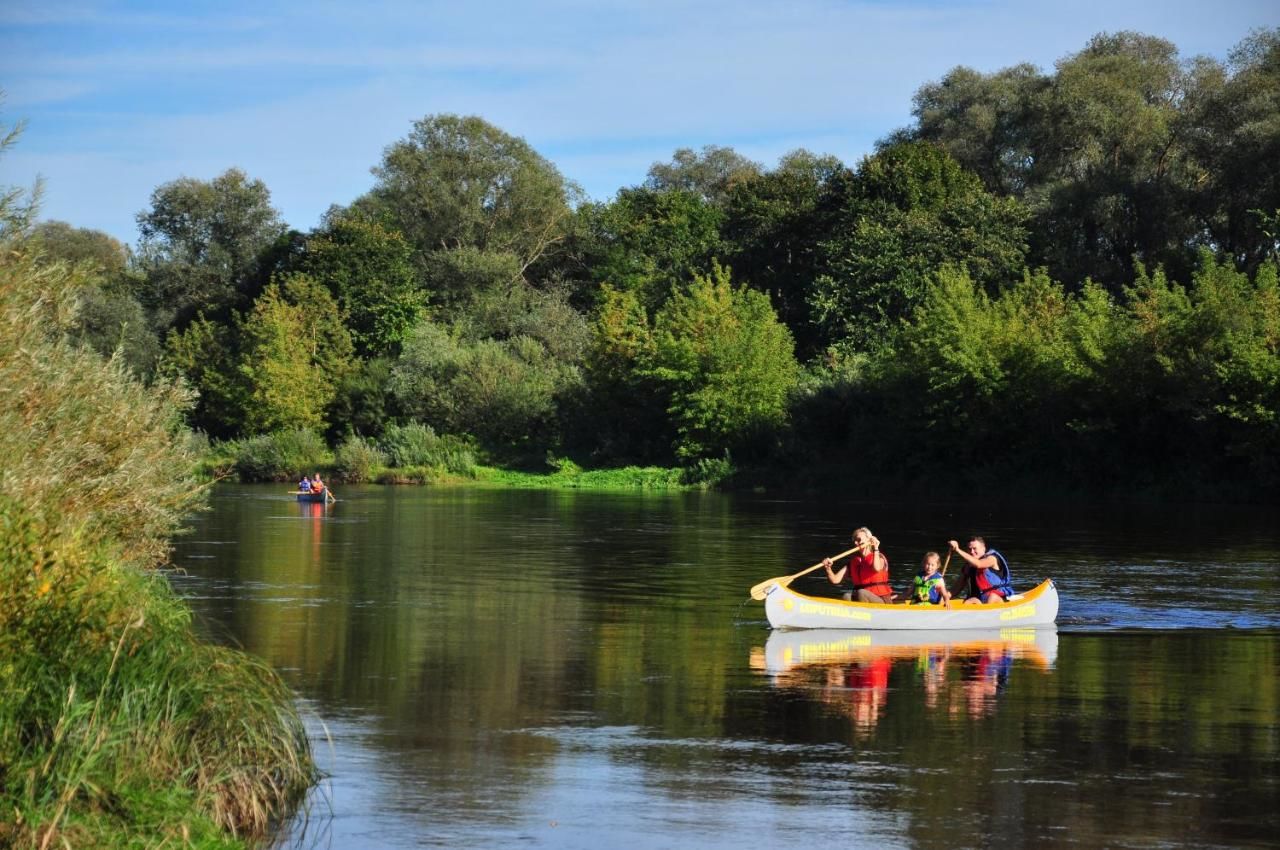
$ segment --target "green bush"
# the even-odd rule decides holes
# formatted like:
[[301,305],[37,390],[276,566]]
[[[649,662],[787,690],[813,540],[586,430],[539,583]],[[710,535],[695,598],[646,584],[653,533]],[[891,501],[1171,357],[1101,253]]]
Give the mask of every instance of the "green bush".
[[736,468],[727,453],[719,458],[703,458],[683,470],[681,477],[681,483],[708,490],[728,481],[736,473]]
[[248,438],[235,443],[235,470],[242,481],[292,481],[296,475],[328,464],[332,457],[320,436],[308,429],[296,429]]
[[346,442],[335,451],[334,474],[339,480],[350,483],[363,483],[373,480],[379,469],[386,465],[387,456],[377,445],[357,435]]
[[450,435],[437,435],[432,427],[418,423],[411,423],[404,426],[389,425],[382,438],[381,445],[391,466],[402,469],[423,466],[442,468],[456,475],[472,476],[476,465],[475,453],[466,440]]

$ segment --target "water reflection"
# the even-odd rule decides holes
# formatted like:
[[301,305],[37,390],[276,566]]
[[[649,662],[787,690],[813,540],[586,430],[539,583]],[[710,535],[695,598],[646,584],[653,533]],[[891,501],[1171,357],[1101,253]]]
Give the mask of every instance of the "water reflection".
[[848,717],[857,735],[870,735],[884,715],[890,691],[890,676],[895,668],[907,669],[920,688],[903,689],[904,696],[922,692],[924,704],[929,711],[944,709],[948,714],[978,717],[992,714],[1012,675],[1016,661],[1043,672],[1052,669],[1057,655],[1057,631],[1050,628],[946,631],[809,630],[772,632],[763,647],[752,650],[750,667],[767,675],[774,687],[816,694],[823,705]]
[[[1019,525],[1004,513],[992,534],[1019,541],[1019,576],[1060,575],[1065,615],[1059,630],[904,632],[767,632],[760,604],[743,599],[761,577],[794,572],[847,536],[848,515],[864,516],[903,553],[936,547],[937,528],[994,527],[958,511],[791,503],[708,494],[600,494],[347,486],[337,506],[302,504],[265,485],[218,487],[213,506],[176,545],[174,584],[192,601],[209,633],[268,659],[301,694],[328,783],[316,792],[307,845],[339,848],[460,847],[805,848],[820,842],[856,847],[1065,846],[1274,846],[1279,827],[1280,619],[1272,593],[1280,534],[1270,513],[1251,525],[1236,517],[1228,545],[1215,536],[1211,557],[1180,542],[1196,523],[1177,516],[1122,527],[1039,513]],[[1198,576],[1209,563],[1225,594],[1206,598],[1197,582],[1170,582],[1170,576]],[[1267,630],[1221,627],[1265,623]]]

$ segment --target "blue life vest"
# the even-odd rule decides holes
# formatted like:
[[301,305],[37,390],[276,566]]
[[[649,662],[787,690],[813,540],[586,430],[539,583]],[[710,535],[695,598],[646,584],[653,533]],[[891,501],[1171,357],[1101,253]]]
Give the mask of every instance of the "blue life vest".
[[974,586],[980,596],[997,590],[1006,598],[1014,593],[1011,582],[1011,571],[1008,563],[1004,556],[995,549],[988,549],[984,556],[989,555],[996,557],[998,565],[996,569],[989,569],[985,571],[990,586],[984,590],[977,587],[976,574],[975,570]]

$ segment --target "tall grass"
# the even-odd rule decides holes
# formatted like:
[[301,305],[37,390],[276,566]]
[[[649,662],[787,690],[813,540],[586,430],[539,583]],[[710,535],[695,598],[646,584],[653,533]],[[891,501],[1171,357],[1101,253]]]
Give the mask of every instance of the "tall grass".
[[184,516],[202,504],[203,492],[193,474],[195,457],[181,420],[190,395],[177,383],[142,386],[124,365],[69,343],[63,332],[72,324],[84,278],[77,269],[36,263],[11,194],[0,193],[0,846],[236,846],[238,837],[262,836],[295,805],[315,777],[309,747],[287,688],[268,667],[242,653],[205,644],[194,635],[189,610],[153,569],[164,562]]
[[232,448],[235,458],[235,470],[241,481],[292,481],[301,474],[328,467],[334,457],[318,434],[307,429],[299,428],[250,437],[236,442]]
[[474,474],[476,463],[475,451],[464,439],[450,435],[439,435],[429,426],[414,422],[403,426],[393,425],[386,429],[381,440],[381,446],[391,466],[400,469],[408,469],[416,467],[436,467],[458,476],[470,476]]
[[336,451],[333,469],[335,475],[339,480],[349,483],[363,483],[373,480],[386,464],[386,454],[375,444],[356,435],[343,443]]
[[226,835],[252,837],[266,834],[299,800],[314,778],[306,737],[284,685],[269,667],[241,653],[199,641],[190,627],[189,611],[161,576],[91,558],[82,562],[60,559],[50,551],[48,535],[16,501],[0,497],[0,658],[0,798],[17,819],[11,830],[35,846],[113,846],[119,834],[143,827],[162,834],[204,825],[216,846]]

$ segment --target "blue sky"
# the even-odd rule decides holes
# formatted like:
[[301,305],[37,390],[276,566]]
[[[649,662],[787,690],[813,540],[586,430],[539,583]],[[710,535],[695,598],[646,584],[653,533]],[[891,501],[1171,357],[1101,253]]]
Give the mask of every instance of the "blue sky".
[[1135,30],[1174,41],[1184,58],[1202,54],[1221,58],[1256,26],[1280,26],[1280,3],[1239,0],[1086,0],[1070,3],[1034,0],[707,2],[550,0],[546,2],[187,2],[1,1],[0,6],[0,124],[28,121],[19,145],[0,158],[0,185],[28,186],[44,177],[42,216],[104,231],[134,245],[136,217],[158,185],[183,176],[208,179],[234,166],[265,182],[287,223],[309,230],[332,203],[346,204],[369,188],[383,148],[408,134],[413,121],[431,113],[475,114],[524,139],[595,199],[610,199],[619,188],[640,183],[652,162],[668,160],[675,148],[725,144],[771,168],[786,151],[801,147],[855,164],[884,134],[909,123],[912,93],[959,64],[987,72],[1025,61],[1047,69],[1101,31]]

